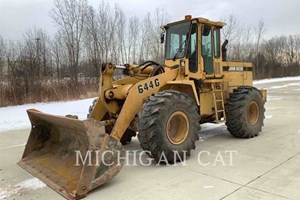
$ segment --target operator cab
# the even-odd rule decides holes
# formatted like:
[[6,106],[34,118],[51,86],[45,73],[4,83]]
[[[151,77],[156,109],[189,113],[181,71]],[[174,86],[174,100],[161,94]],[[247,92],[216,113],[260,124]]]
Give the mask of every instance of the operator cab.
[[[166,38],[165,43],[165,65],[171,65],[178,64],[186,67],[186,74],[191,78],[197,79],[214,78],[221,78],[222,68],[222,60],[220,40],[220,30],[225,24],[221,22],[214,22],[204,18],[193,18],[189,15],[183,20],[168,24],[162,27],[165,33]],[[164,41],[164,35],[162,35],[161,40]]]

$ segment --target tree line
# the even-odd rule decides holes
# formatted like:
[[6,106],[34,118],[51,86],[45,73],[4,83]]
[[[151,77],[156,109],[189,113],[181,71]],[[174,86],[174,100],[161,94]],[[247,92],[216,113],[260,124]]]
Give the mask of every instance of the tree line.
[[111,5],[106,1],[101,1],[96,9],[88,4],[87,0],[54,0],[53,8],[51,8],[50,15],[57,30],[55,35],[51,36],[42,29],[29,29],[24,33],[23,40],[17,41],[8,41],[0,36],[0,106],[20,104],[31,102],[53,101],[91,97],[97,95],[98,79],[102,63],[111,62],[116,64],[133,63],[139,63],[149,60],[155,60],[163,63],[163,45],[159,44],[160,25],[167,23],[167,13],[162,9],[158,9],[141,17],[134,16],[129,18],[126,17],[123,9],[117,4]]
[[229,60],[238,60],[252,62],[254,66],[254,75],[255,79],[292,76],[300,75],[300,34],[291,35],[285,36],[285,35],[266,38],[267,26],[263,20],[259,20],[256,26],[252,27],[241,25],[237,19],[232,15],[227,16],[229,17],[223,19],[227,24],[222,30],[223,39],[224,38],[229,40],[228,53]]
[[[163,64],[164,54],[164,45],[160,44],[160,26],[169,22],[168,12],[158,8],[153,12],[149,12],[142,16],[127,17],[124,11],[118,4],[112,5],[104,0],[100,2],[97,8],[88,4],[87,0],[54,0],[53,8],[51,8],[50,15],[57,30],[55,35],[51,36],[42,29],[29,29],[25,32],[22,41],[6,41],[0,34],[0,106],[20,104],[31,102],[54,101],[89,97],[96,96],[101,63],[110,62],[117,64],[140,63],[150,59]],[[240,24],[232,14],[223,19],[227,24],[222,31],[223,38],[229,40],[228,53],[228,59],[249,61],[255,64],[255,75],[256,79],[285,76],[294,76],[300,74],[300,35],[280,36],[266,39],[266,26],[261,19],[255,27],[246,27]]]

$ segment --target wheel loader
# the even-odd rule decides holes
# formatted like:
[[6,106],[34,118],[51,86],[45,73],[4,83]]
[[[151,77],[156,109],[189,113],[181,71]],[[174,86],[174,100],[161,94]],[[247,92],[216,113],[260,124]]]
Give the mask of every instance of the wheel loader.
[[[88,192],[107,182],[117,174],[122,167],[123,162],[116,162],[117,156],[124,155],[123,145],[130,142],[131,137],[137,136],[143,150],[147,151],[158,162],[163,154],[169,162],[173,163],[189,156],[191,151],[195,148],[201,123],[225,123],[229,132],[234,136],[240,138],[251,138],[257,136],[261,131],[263,124],[267,91],[253,87],[252,63],[227,60],[226,51],[227,40],[221,45],[220,31],[225,24],[221,22],[216,22],[203,18],[194,18],[187,16],[182,20],[162,26],[161,42],[165,44],[165,62],[161,64],[151,61],[147,61],[138,65],[127,64],[119,66],[110,63],[102,64],[99,88],[99,97],[93,102],[86,120],[79,120],[75,118],[48,114],[32,109],[27,111],[32,127],[22,158],[18,164],[23,168],[44,182],[53,189],[68,199],[79,199],[85,197]],[[83,156],[94,150],[97,154],[91,154],[90,158],[92,162],[99,161],[100,165],[90,165],[86,163],[78,165],[76,158],[78,150]],[[115,69],[121,69],[126,76],[118,80],[112,80]],[[111,152],[103,156],[106,151]]]

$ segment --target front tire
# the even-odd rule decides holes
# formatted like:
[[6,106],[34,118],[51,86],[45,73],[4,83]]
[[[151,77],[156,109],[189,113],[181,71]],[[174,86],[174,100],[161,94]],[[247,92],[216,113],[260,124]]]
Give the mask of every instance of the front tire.
[[226,123],[228,131],[235,137],[244,138],[251,138],[257,136],[262,129],[263,124],[265,108],[264,107],[264,102],[260,93],[258,89],[254,87],[247,86],[243,86],[236,89],[231,93],[226,105]]
[[198,132],[200,129],[200,119],[198,107],[192,98],[184,93],[170,90],[166,90],[158,93],[150,98],[148,101],[144,103],[142,111],[139,114],[139,128],[140,128],[138,136],[141,146],[146,151],[151,152],[151,156],[157,161],[166,161],[169,163],[173,163],[180,160],[184,160],[184,158],[190,156],[190,151],[196,147],[195,142],[199,139]]

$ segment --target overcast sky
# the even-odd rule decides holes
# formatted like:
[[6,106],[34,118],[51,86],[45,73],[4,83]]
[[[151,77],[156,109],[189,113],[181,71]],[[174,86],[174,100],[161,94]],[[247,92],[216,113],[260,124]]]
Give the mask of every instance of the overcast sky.
[[[184,15],[190,14],[194,17],[203,17],[218,21],[222,18],[231,14],[235,15],[239,22],[248,26],[255,26],[258,22],[262,18],[267,26],[267,37],[278,35],[300,34],[300,20],[299,16],[300,8],[300,0],[108,0],[112,4],[117,3],[121,6],[128,17],[135,15],[142,18],[148,11],[153,12],[156,7],[163,8],[168,12],[171,21],[183,19]],[[56,30],[49,15],[49,11],[52,6],[52,0],[0,0],[0,35],[7,40],[18,40],[22,39],[22,35],[26,29],[35,27],[42,28],[50,34],[54,34]],[[101,0],[89,0],[89,3],[97,7]]]

